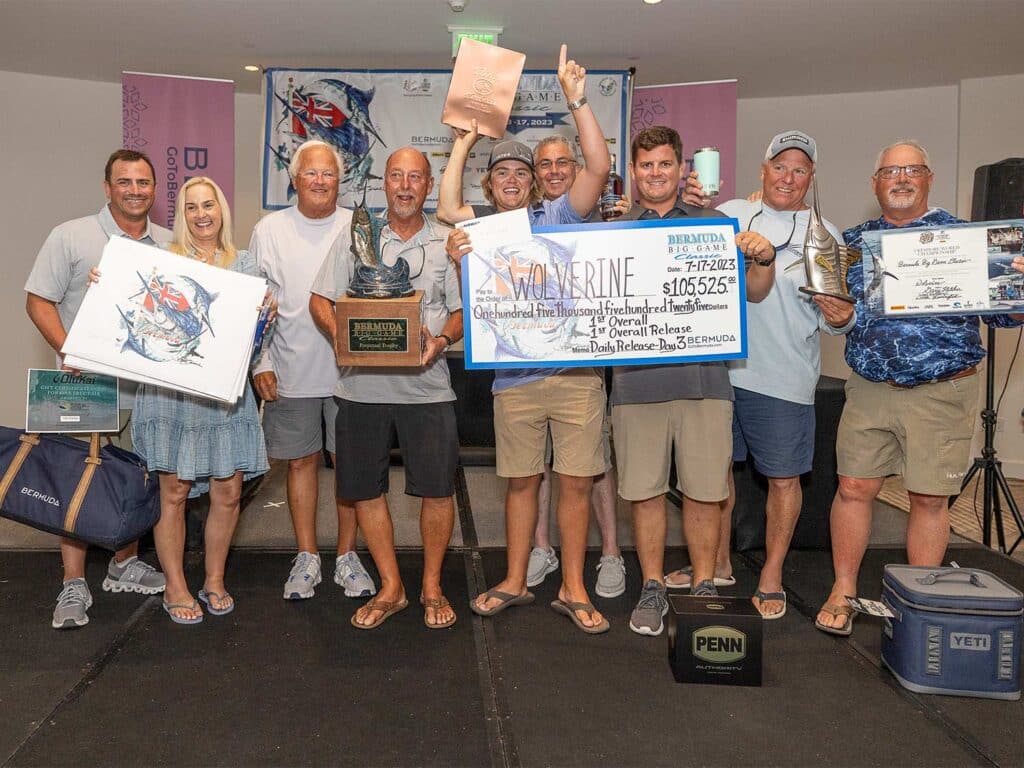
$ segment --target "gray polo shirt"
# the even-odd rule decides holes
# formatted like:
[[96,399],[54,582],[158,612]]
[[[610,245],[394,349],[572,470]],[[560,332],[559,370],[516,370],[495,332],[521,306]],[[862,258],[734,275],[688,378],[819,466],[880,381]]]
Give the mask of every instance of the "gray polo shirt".
[[[712,399],[733,400],[733,392],[725,362],[720,362],[614,367],[611,400],[612,405],[664,402],[685,399]],[[636,205],[619,220],[644,220],[725,217],[725,214],[715,209],[703,209],[685,203],[677,198],[676,205],[663,216],[640,205]]]
[[[71,327],[85,294],[88,284],[88,274],[91,268],[98,266],[103,249],[111,237],[129,237],[116,223],[106,204],[99,213],[60,224],[51,231],[39,252],[24,288],[27,292],[56,303],[59,316],[66,331]],[[149,245],[168,244],[172,238],[171,232],[147,220],[145,234],[137,241]]]
[[[421,307],[422,322],[432,335],[440,334],[452,313],[462,310],[457,271],[445,252],[445,242],[450,229],[424,218],[423,228],[405,242],[386,225],[381,232],[382,259],[386,265],[393,266],[401,255],[409,265],[413,288],[424,292]],[[336,391],[338,397],[350,401],[366,403],[411,404],[454,401],[456,397],[451,385],[446,358],[442,353],[428,368],[343,367]],[[352,276],[354,257],[350,251],[351,239],[350,229],[346,228],[338,235],[312,284],[312,293],[336,301],[344,296]]]

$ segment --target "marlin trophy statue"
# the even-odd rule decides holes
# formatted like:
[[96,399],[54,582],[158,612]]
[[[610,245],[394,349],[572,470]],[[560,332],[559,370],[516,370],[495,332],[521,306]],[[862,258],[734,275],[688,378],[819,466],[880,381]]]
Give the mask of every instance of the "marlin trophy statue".
[[848,292],[846,279],[849,266],[861,259],[861,252],[841,244],[825,227],[819,209],[816,178],[813,178],[813,201],[806,235],[803,247],[805,272],[808,284],[799,288],[801,292],[812,295],[827,295],[851,303],[856,303]]
[[380,235],[384,224],[366,206],[366,188],[364,184],[362,201],[354,210],[350,228],[351,238],[350,250],[354,258],[353,276],[347,289],[347,295],[356,298],[391,299],[409,296],[415,292],[410,280],[410,269],[407,261],[400,256],[391,267],[384,265],[381,254]]

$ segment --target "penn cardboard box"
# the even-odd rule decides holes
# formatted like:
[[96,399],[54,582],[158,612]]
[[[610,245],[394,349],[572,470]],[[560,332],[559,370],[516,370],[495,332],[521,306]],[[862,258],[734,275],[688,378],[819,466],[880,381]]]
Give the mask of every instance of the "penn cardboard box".
[[339,366],[384,366],[415,367],[420,365],[422,344],[421,329],[421,302],[424,291],[418,289],[411,296],[394,299],[374,299],[342,297],[336,301],[336,357]]
[[671,595],[669,599],[668,628],[669,660],[676,682],[727,685],[760,686],[762,679],[762,618],[748,597],[700,597]]

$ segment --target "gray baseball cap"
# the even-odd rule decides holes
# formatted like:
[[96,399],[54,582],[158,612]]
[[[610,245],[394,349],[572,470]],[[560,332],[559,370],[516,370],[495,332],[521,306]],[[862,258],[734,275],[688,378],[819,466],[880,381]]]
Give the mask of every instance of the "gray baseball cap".
[[797,130],[791,130],[780,133],[773,137],[765,153],[765,160],[771,160],[783,151],[790,149],[798,149],[804,152],[812,162],[817,162],[817,149],[815,140],[804,132]]
[[489,171],[496,164],[504,160],[515,160],[525,163],[532,171],[534,167],[532,151],[523,143],[515,140],[506,140],[493,145],[487,167]]

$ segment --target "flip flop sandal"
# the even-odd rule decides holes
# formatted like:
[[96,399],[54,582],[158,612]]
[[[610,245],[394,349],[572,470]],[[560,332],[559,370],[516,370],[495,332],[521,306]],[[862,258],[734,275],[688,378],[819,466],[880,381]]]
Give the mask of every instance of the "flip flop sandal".
[[[216,616],[223,616],[229,614],[234,610],[235,606],[234,600],[229,593],[218,593],[201,589],[198,593],[198,599],[206,606],[209,613]],[[217,608],[213,603],[211,598],[223,605],[224,601],[230,599],[230,604],[225,607]]]
[[364,614],[375,611],[380,613],[377,619],[373,622],[369,624],[362,624],[358,623],[356,618],[359,612],[358,610],[349,621],[356,629],[368,630],[377,628],[393,615],[405,609],[408,605],[407,599],[403,599],[398,602],[387,601],[373,598],[360,609]]
[[[665,575],[664,582],[667,589],[690,589],[692,582],[692,566],[686,566]],[[722,577],[715,575],[713,580],[716,587],[735,586],[736,580],[734,576]],[[688,580],[684,583],[669,579],[677,573],[681,573],[685,575]]]
[[577,628],[588,634],[601,634],[610,630],[610,624],[606,618],[602,618],[602,622],[594,626],[588,626],[582,623],[575,612],[582,611],[592,618],[597,609],[591,603],[556,600],[550,603],[551,608],[557,612],[570,618]]
[[194,618],[187,618],[175,615],[172,611],[176,610],[194,610],[200,607],[194,599],[190,604],[181,603],[179,604],[170,604],[162,602],[163,609],[174,623],[186,625],[194,625],[202,622],[204,617],[202,613]]
[[[439,598],[426,598],[421,595],[420,600],[421,605],[426,609],[434,609],[436,618],[437,611],[451,606],[447,598],[443,596]],[[424,622],[427,627],[431,629],[442,629],[453,625],[456,621],[457,617],[453,615],[451,619],[445,622],[439,623],[430,623],[424,614]]]
[[754,605],[761,614],[763,620],[776,620],[781,618],[786,614],[787,606],[787,596],[784,590],[776,592],[764,592],[759,589],[755,592],[753,597],[762,603],[769,601],[780,601],[784,604],[780,612],[768,614],[762,612],[760,606]]
[[827,603],[821,607],[820,611],[827,613],[834,617],[845,616],[847,621],[840,627],[828,626],[823,624],[816,619],[815,623],[815,627],[821,631],[826,633],[844,637],[850,636],[852,632],[852,626],[856,615],[856,611],[848,605],[843,605]]
[[511,606],[527,605],[533,602],[535,598],[534,594],[528,591],[520,595],[515,595],[494,589],[490,589],[484,594],[487,599],[497,599],[502,602],[489,609],[479,608],[475,600],[470,601],[470,607],[472,611],[478,615],[486,617],[494,616]]

